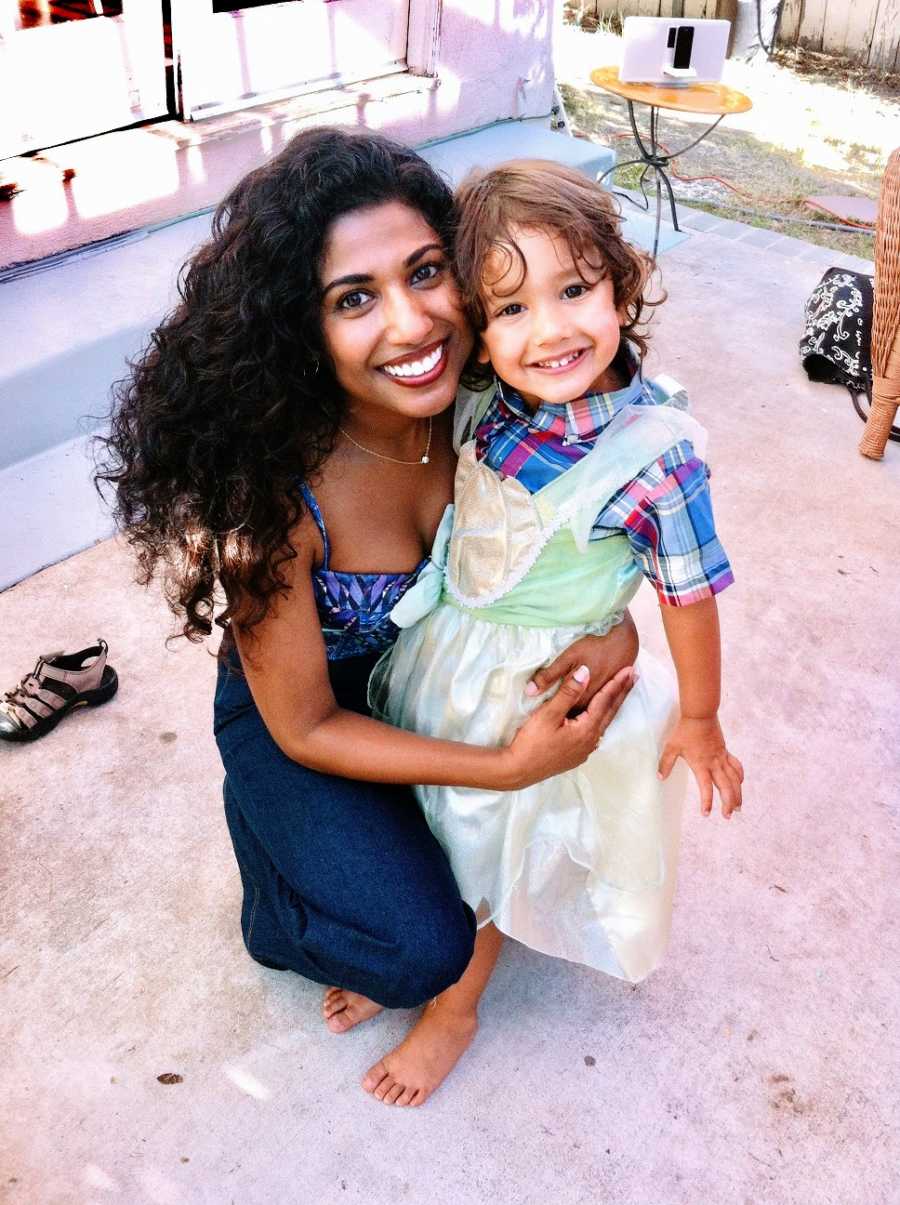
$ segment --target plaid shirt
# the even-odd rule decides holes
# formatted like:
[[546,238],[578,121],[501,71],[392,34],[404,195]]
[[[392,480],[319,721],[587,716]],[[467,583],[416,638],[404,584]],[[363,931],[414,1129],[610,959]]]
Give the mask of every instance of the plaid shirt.
[[[625,532],[642,573],[654,584],[661,604],[682,606],[710,598],[733,582],[731,567],[715,531],[708,481],[709,471],[689,441],[681,441],[616,492],[594,521],[591,539],[600,539]],[[628,386],[615,392],[589,394],[569,404],[542,404],[533,413],[511,387],[498,382],[493,399],[475,431],[477,456],[502,476],[514,476],[533,494],[589,453],[598,436],[622,406],[660,404],[637,371]]]

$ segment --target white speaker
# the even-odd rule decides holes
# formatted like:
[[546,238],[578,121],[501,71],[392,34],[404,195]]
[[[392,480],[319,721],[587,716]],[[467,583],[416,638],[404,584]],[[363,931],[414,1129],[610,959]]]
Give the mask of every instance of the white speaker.
[[619,78],[621,82],[637,82],[673,86],[695,83],[712,83],[720,80],[726,53],[730,27],[730,21],[677,18],[628,17],[624,21]]

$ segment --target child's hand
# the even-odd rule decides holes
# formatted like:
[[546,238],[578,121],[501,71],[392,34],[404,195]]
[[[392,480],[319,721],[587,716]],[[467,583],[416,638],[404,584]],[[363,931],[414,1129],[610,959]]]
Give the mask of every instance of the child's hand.
[[584,708],[599,690],[622,669],[634,665],[639,649],[638,634],[630,614],[626,611],[624,619],[604,636],[585,636],[576,641],[562,652],[553,662],[537,671],[525,689],[526,695],[533,696],[544,693],[581,665],[586,665],[590,672],[590,679],[578,706]]
[[683,757],[693,772],[700,791],[702,814],[708,816],[712,809],[714,785],[719,792],[723,817],[728,818],[742,806],[743,767],[738,759],[728,752],[718,719],[714,717],[701,719],[681,718],[666,743],[659,764],[659,775],[663,780],[668,777],[678,757]]

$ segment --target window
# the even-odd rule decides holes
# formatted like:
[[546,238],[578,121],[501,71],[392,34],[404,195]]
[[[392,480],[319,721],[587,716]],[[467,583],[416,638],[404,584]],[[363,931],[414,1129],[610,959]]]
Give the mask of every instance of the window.
[[222,0],[172,0],[173,33],[180,80],[180,108],[183,116],[195,118],[255,104],[272,99],[405,70],[410,0],[291,0],[281,3],[224,4]]

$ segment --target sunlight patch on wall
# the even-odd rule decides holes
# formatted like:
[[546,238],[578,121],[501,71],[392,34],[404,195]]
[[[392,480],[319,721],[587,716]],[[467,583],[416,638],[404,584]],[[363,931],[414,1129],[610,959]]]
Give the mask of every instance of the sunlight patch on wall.
[[65,188],[59,184],[57,171],[51,171],[45,164],[40,166],[33,160],[31,166],[25,161],[16,164],[15,180],[22,191],[11,201],[10,206],[14,227],[17,233],[29,236],[60,228],[67,222],[70,213],[69,202]]
[[77,214],[83,218],[92,218],[128,209],[150,200],[176,194],[180,185],[176,148],[172,143],[154,138],[138,130],[118,134],[114,157],[102,148],[98,152],[87,143],[80,150],[80,169],[70,185]]

